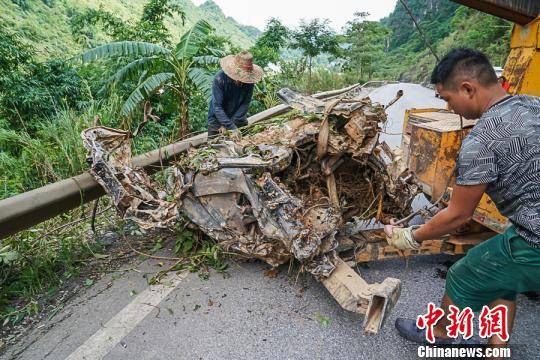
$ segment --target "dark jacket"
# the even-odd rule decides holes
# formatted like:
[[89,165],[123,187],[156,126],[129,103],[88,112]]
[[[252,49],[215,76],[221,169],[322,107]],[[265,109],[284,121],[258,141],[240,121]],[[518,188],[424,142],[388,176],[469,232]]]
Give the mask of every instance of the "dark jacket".
[[222,125],[228,130],[233,130],[239,127],[247,124],[246,116],[253,94],[254,85],[242,83],[238,85],[221,70],[215,75],[212,86],[212,96],[208,116],[208,126],[209,130],[214,129],[219,129]]

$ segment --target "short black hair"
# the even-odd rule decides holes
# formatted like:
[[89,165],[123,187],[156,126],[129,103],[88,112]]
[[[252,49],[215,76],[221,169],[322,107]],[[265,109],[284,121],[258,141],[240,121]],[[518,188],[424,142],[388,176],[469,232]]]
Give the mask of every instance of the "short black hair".
[[459,48],[451,51],[437,64],[432,73],[431,80],[431,84],[442,84],[443,86],[454,85],[452,82],[457,75],[474,79],[482,85],[487,86],[497,83],[497,76],[489,60],[485,54],[479,51],[467,48]]

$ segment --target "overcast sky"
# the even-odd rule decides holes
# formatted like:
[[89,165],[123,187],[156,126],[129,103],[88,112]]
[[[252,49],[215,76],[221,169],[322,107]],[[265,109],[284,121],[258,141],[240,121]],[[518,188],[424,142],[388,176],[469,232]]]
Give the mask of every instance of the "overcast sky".
[[[355,12],[362,11],[370,13],[369,20],[377,20],[389,14],[395,6],[397,0],[335,0],[331,1],[323,0],[219,0],[214,0],[221,8],[226,15],[232,17],[242,24],[251,25],[263,30],[266,24],[266,20],[272,17],[278,17],[287,27],[296,27],[301,19],[309,20],[315,18],[327,18],[331,20],[331,24],[334,29],[339,30],[348,21],[352,19]],[[191,0],[198,5],[202,3],[206,0]]]

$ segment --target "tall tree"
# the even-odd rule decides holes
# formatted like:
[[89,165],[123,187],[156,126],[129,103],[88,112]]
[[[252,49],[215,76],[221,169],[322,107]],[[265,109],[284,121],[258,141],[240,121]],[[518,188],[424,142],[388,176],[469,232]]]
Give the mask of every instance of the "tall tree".
[[510,36],[513,24],[506,20],[462,6],[455,13],[450,24],[455,32],[453,47],[471,47],[485,52],[489,57],[493,65],[500,66],[504,66],[507,57],[510,50]]
[[149,42],[165,45],[170,45],[170,34],[165,25],[165,20],[176,15],[180,15],[183,25],[185,20],[185,12],[179,5],[174,3],[170,0],[149,0],[144,6],[141,18],[134,22],[127,21],[105,10],[101,5],[99,9],[88,9],[84,12],[74,16],[70,23],[73,35],[79,42],[83,42],[88,44],[93,36],[92,27],[101,27],[114,41],[133,40]]
[[299,27],[292,34],[293,41],[291,45],[294,48],[301,49],[308,62],[308,92],[311,93],[312,89],[312,66],[313,58],[323,53],[337,54],[339,51],[338,41],[334,31],[330,28],[328,19],[314,19],[309,22],[301,21]]
[[385,50],[387,51],[390,34],[390,30],[378,22],[366,20],[368,13],[364,12],[357,12],[354,19],[346,24],[345,31],[345,40],[347,48],[344,52],[344,56],[348,61],[347,67],[357,72],[360,80],[366,77],[370,80],[378,59],[383,59]]
[[[122,110],[123,115],[129,115],[139,108],[149,96],[158,92],[172,91],[177,95],[179,116],[177,122],[179,130],[178,134],[180,138],[189,132],[189,118],[188,109],[191,90],[197,89],[204,92],[209,96],[211,91],[212,74],[207,69],[208,64],[219,64],[219,57],[224,55],[221,51],[209,49],[205,46],[206,40],[214,29],[204,20],[200,20],[187,32],[182,36],[178,44],[172,49],[152,43],[136,41],[130,41],[114,42],[97,47],[86,52],[82,56],[83,62],[122,57],[130,57],[132,61],[121,67],[107,81],[108,86],[120,83],[124,83],[128,80],[138,79],[134,88],[124,103]],[[207,54],[201,56],[201,49],[205,49]]]
[[264,31],[257,40],[254,46],[250,49],[254,57],[256,63],[264,68],[268,66],[271,63],[277,63],[280,58],[279,50],[285,47],[290,37],[290,30],[282,24],[280,20],[272,17],[267,23]]

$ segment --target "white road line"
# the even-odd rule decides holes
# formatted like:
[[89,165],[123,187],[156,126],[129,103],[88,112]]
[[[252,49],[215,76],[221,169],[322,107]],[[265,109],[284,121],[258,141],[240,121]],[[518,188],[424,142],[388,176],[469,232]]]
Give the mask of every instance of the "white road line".
[[161,280],[161,284],[150,286],[138,295],[135,299],[112,318],[99,330],[95,333],[84,343],[65,359],[68,360],[96,360],[101,359],[106,355],[154,309],[171,291],[178,286],[183,279],[187,276],[188,271],[178,274],[170,273]]

